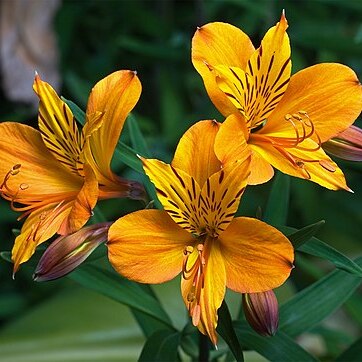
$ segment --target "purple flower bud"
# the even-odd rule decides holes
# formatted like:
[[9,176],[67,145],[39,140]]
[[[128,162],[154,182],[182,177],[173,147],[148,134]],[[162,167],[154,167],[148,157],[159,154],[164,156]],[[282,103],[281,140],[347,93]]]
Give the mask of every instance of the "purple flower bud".
[[362,161],[362,129],[352,125],[344,131],[339,134],[335,137],[322,144],[323,149],[329,153],[339,158],[350,161]]
[[85,227],[72,234],[58,237],[54,242],[52,242],[42,256],[36,268],[33,278],[37,282],[53,280],[61,277],[71,272],[78,266],[103,242],[107,241],[107,234],[111,223],[101,223]]
[[278,302],[273,290],[270,290],[265,292],[255,293],[243,294],[242,302],[245,316],[247,320],[251,326],[255,331],[261,335],[266,336],[272,336],[276,333],[278,326],[279,319],[278,306]]

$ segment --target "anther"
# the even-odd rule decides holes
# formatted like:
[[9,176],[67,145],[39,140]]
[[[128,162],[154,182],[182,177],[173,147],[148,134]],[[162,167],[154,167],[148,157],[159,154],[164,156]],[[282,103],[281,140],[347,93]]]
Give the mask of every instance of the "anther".
[[319,164],[325,169],[330,172],[335,172],[336,170],[336,168],[327,160],[319,160]]
[[29,188],[29,185],[25,183],[21,183],[19,186],[19,190],[23,190],[23,191]]

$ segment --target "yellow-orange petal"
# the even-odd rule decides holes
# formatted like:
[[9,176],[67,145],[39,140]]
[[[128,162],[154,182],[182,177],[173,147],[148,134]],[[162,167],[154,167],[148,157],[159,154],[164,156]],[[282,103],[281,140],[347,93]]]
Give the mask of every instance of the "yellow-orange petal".
[[241,197],[245,189],[250,172],[249,168],[250,158],[243,161],[237,161],[228,163],[224,168],[210,177],[204,185],[201,191],[201,207],[199,212],[202,217],[200,217],[201,221],[205,220],[205,229],[209,235],[217,236],[227,228],[238,208]]
[[231,104],[223,92],[221,92],[216,83],[214,74],[209,69],[208,65],[214,66],[219,64],[236,67],[241,69],[245,69],[247,62],[254,51],[254,47],[248,36],[238,28],[226,23],[217,22],[207,24],[197,29],[192,40],[192,63],[203,79],[207,92],[211,100],[221,113],[226,116],[236,111],[235,107]]
[[[223,256],[221,253],[219,245],[217,241],[213,240],[210,244],[204,246],[209,250],[205,250],[206,254],[206,263],[204,271],[204,285],[201,290],[199,311],[197,310],[193,313],[199,313],[199,317],[195,316],[192,319],[202,334],[208,335],[214,345],[217,345],[217,337],[216,330],[218,318],[217,311],[221,305],[225,295],[226,275]],[[189,308],[190,298],[190,290],[192,290],[193,279],[186,280],[182,277],[181,284],[181,291],[186,307]],[[195,249],[193,253],[198,253]]]
[[227,287],[237,292],[244,293],[253,293],[266,291],[280,286],[288,277],[293,267],[294,253],[293,248],[290,242],[281,232],[265,223],[256,219],[242,217],[234,219],[226,230],[219,236],[220,246],[225,266],[227,279]]
[[22,226],[20,235],[16,237],[12,252],[12,260],[14,264],[13,270],[15,274],[21,264],[29,260],[32,255],[34,254],[36,247],[53,236],[57,232],[63,221],[66,218],[70,211],[71,207],[69,203],[60,203],[56,204],[51,204],[43,207],[30,214]]
[[97,202],[98,198],[98,183],[95,174],[89,165],[84,164],[84,174],[85,174],[83,186],[76,197],[73,203],[71,210],[69,214],[62,224],[58,232],[59,234],[64,235],[70,234],[75,232],[79,230],[88,220],[92,216],[93,210]]
[[248,137],[249,137],[244,117],[237,113],[228,116],[222,124],[215,138],[214,150],[217,157],[224,166],[230,162],[234,162],[238,160],[243,161],[249,157],[252,151],[248,148],[247,141]]
[[203,121],[199,121],[187,130],[181,138],[179,142],[172,162],[172,166],[182,170],[194,178],[199,185],[203,185],[212,174],[220,170],[221,166],[220,162],[217,158],[214,151],[214,146],[215,138],[220,127],[220,123],[210,120]]
[[66,103],[61,100],[50,84],[41,80],[37,74],[34,81],[33,88],[39,98],[39,111],[38,122],[41,135],[45,144],[49,150],[58,161],[72,172],[76,174],[82,173],[82,166],[80,160],[83,144],[83,135],[79,130],[75,119],[70,109]]
[[[348,187],[343,173],[336,163],[324,152],[322,148],[314,151],[308,151],[295,148],[289,148],[285,149],[274,147],[270,142],[261,142],[254,140],[251,148],[274,167],[284,173],[297,177],[307,179],[329,189],[334,190],[344,189],[348,191],[352,191]],[[315,149],[319,146],[311,139],[307,139],[299,145],[308,149]]]
[[351,125],[361,112],[362,106],[362,87],[354,71],[348,67],[340,64],[332,63],[326,63],[312,66],[298,72],[291,77],[288,88],[278,106],[270,116],[265,126],[260,132],[267,135],[290,137],[294,137],[294,130],[284,118],[285,114],[294,114],[300,111],[306,112],[313,123],[316,130],[322,142],[326,141],[343,131]]
[[182,268],[183,255],[184,248],[192,242],[193,237],[187,232],[175,224],[165,211],[148,209],[134,212],[119,219],[110,227],[107,242],[109,260],[116,271],[127,278],[138,282],[147,283],[161,283],[171,279],[181,272]]
[[120,70],[109,75],[97,83],[92,90],[88,100],[86,114],[88,119],[90,116],[93,120],[95,114],[102,113],[101,125],[98,130],[90,134],[89,139],[89,148],[85,153],[86,160],[92,167],[97,174],[97,178],[101,181],[102,176],[109,179],[113,179],[113,174],[110,168],[110,164],[112,157],[126,118],[137,102],[141,93],[141,84],[135,72],[127,70]]
[[14,165],[21,165],[19,172],[15,175],[10,177],[6,184],[16,193],[19,190],[18,197],[33,200],[47,200],[50,195],[58,195],[62,193],[72,195],[78,192],[81,187],[83,182],[83,178],[71,172],[60,164],[47,149],[39,132],[28,126],[21,124],[9,122],[0,123],[0,178],[2,183],[6,175]]
[[142,159],[143,165],[145,172],[155,186],[158,198],[166,211],[175,222],[184,229],[192,233],[196,233],[198,229],[198,217],[195,210],[198,209],[199,196],[201,191],[200,187],[193,177],[183,171],[161,161],[154,159]]

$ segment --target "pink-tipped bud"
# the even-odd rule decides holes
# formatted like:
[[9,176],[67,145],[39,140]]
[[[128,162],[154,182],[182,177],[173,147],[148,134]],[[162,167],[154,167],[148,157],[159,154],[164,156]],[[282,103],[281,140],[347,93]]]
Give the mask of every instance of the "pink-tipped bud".
[[107,234],[111,223],[102,223],[85,227],[72,234],[58,237],[47,249],[42,256],[36,268],[33,278],[34,280],[39,282],[57,279],[71,272],[78,266],[103,242],[107,241]]
[[265,292],[255,293],[243,294],[242,302],[245,316],[247,320],[251,326],[255,331],[261,335],[266,336],[272,336],[276,333],[278,326],[279,319],[278,306],[278,302],[273,290],[270,290]]
[[335,137],[326,142],[322,144],[323,149],[329,153],[339,158],[350,161],[362,161],[362,129],[352,125],[344,131],[339,134]]

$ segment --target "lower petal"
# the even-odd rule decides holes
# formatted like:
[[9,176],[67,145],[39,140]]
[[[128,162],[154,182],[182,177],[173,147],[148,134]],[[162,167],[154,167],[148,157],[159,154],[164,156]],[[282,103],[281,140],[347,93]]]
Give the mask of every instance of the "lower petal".
[[38,210],[29,215],[22,228],[20,235],[16,237],[13,249],[12,250],[12,259],[14,263],[14,273],[16,272],[21,264],[29,260],[32,255],[34,254],[36,247],[53,236],[57,232],[64,220],[68,215],[71,209],[71,205],[59,203],[60,204],[52,204]]
[[242,217],[234,219],[224,233],[219,236],[221,253],[222,253],[226,271],[227,281],[227,287],[237,292],[244,293],[252,293],[261,292],[273,289],[283,284],[290,274],[293,267],[294,253],[293,248],[290,242],[281,232],[265,223],[256,219]]
[[297,146],[303,147],[309,149],[289,148],[275,147],[269,142],[255,142],[252,146],[253,150],[277,169],[289,175],[310,180],[317,183],[322,186],[332,190],[344,189],[350,191],[348,187],[343,173],[336,163],[330,157],[326,155],[322,148],[315,150],[318,146],[314,141],[307,139]]
[[107,244],[109,260],[117,272],[129,279],[143,283],[161,283],[171,279],[181,272],[183,259],[183,252],[186,246],[192,243],[193,239],[192,235],[180,228],[168,215],[165,211],[157,210],[140,210],[125,216],[119,219],[110,227]]
[[[214,345],[217,345],[217,337],[216,330],[218,318],[217,312],[221,305],[225,295],[226,283],[226,277],[223,256],[220,251],[217,241],[211,241],[212,244],[208,245],[209,250],[206,250],[206,254],[205,256],[206,262],[204,270],[204,278],[199,301],[199,320],[196,326],[203,334],[208,335]],[[190,293],[193,283],[193,279],[186,280],[182,277],[181,286],[181,290],[184,301],[187,307],[189,308],[190,302]],[[194,317],[193,320],[195,322]]]

